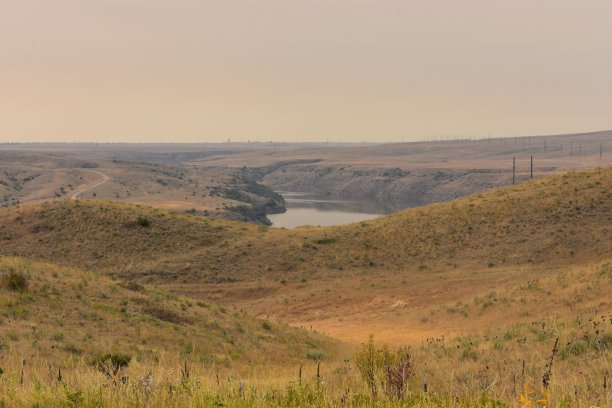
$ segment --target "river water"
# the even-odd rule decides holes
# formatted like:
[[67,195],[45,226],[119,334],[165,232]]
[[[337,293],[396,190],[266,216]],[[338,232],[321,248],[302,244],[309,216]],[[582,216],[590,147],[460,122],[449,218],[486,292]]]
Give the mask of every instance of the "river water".
[[272,223],[272,227],[281,227],[290,228],[307,225],[316,226],[325,226],[347,224],[376,218],[387,212],[377,203],[366,200],[352,200],[340,197],[320,196],[307,193],[287,192],[281,192],[286,202],[287,212],[280,214],[271,214],[267,216]]

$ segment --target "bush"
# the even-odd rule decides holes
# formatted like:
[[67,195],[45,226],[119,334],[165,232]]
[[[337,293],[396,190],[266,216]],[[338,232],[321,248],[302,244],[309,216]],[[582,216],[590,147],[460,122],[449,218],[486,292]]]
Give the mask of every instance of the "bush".
[[307,358],[311,360],[319,361],[323,359],[324,355],[324,353],[322,350],[318,349],[313,349],[315,350],[309,350],[306,355]]
[[113,366],[111,367],[118,369],[127,367],[131,361],[131,356],[127,354],[115,353],[108,353],[106,354],[98,354],[92,361],[92,365],[99,366],[97,365],[109,363]]
[[381,364],[384,378],[385,390],[387,396],[394,398],[398,400],[404,396],[407,386],[408,381],[413,374],[413,366],[411,353],[409,347],[402,347],[392,351],[385,347],[382,349]]
[[93,359],[91,364],[93,365],[100,371],[106,375],[116,383],[118,379],[123,380],[125,378],[118,378],[120,371],[127,367],[128,367],[132,357],[126,354],[115,353],[110,354],[99,354]]
[[2,283],[6,288],[12,291],[19,292],[25,292],[28,288],[28,280],[25,274],[21,272],[14,271],[10,271],[9,273],[3,276]]
[[271,324],[265,321],[262,324],[262,328],[269,331],[273,329],[272,328]]
[[143,216],[139,216],[136,221],[138,225],[142,227],[146,227],[150,226],[151,222],[150,221],[147,217]]
[[315,243],[319,245],[324,245],[333,244],[337,242],[337,240],[336,238],[332,238],[324,237],[326,238],[321,238],[316,240]]

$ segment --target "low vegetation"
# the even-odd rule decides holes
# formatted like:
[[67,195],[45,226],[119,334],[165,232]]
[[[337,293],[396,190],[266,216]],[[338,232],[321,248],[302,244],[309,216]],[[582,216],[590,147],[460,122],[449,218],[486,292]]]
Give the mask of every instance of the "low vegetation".
[[[610,406],[610,368],[612,364],[611,266],[612,169],[601,169],[546,178],[469,198],[409,210],[372,221],[341,227],[281,230],[104,201],[69,201],[23,206],[0,212],[0,406],[231,407],[573,407]],[[314,322],[322,325],[351,340],[341,343],[308,326]],[[293,319],[294,328],[279,317],[280,311]]]
[[[528,324],[493,330],[485,333],[447,338],[433,338],[416,347],[392,349],[369,339],[356,354],[328,360],[304,361],[279,367],[263,363],[231,368],[186,358],[173,353],[166,353],[157,360],[143,360],[122,354],[109,354],[97,356],[89,362],[78,358],[51,364],[43,355],[35,354],[23,360],[15,351],[3,351],[0,361],[4,371],[0,376],[0,404],[7,406],[113,406],[188,407],[211,406],[246,407],[388,407],[393,406],[416,407],[572,407],[609,406],[610,398],[608,386],[612,347],[605,339],[610,337],[610,316],[581,316],[579,321],[538,321],[533,324],[550,326],[550,337],[542,342]],[[570,344],[585,335],[600,338],[606,346],[586,348],[578,355],[554,354],[554,344]],[[475,354],[474,358],[464,360],[465,351]]]
[[[280,323],[274,324],[254,318],[239,310],[199,302],[190,298],[156,288],[112,279],[90,272],[16,258],[0,257],[0,273],[9,278],[0,288],[0,367],[7,368],[2,362],[8,354],[28,356],[44,356],[49,365],[60,366],[73,362],[93,361],[101,356],[109,356],[114,365],[118,359],[114,356],[129,356],[134,360],[144,364],[158,361],[167,353],[183,358],[227,368],[264,361],[270,364],[302,360],[314,344],[332,355],[339,346],[337,342],[315,332],[292,328]],[[27,291],[22,279],[27,276]]]
[[[496,268],[516,265],[573,264],[599,260],[609,252],[610,218],[612,211],[612,167],[548,177],[458,200],[407,210],[374,220],[346,226],[285,230],[203,218],[195,215],[179,214],[153,208],[101,201],[59,201],[0,210],[0,236],[4,237],[0,253],[50,261],[149,282],[166,282],[174,280],[197,282],[241,281],[273,277],[281,271],[284,279],[318,277],[358,270],[373,272],[395,270],[432,272],[460,268]],[[151,223],[147,228],[130,228],[136,218]],[[119,239],[131,245],[119,245]]]
[[28,287],[28,280],[25,274],[21,272],[16,271],[12,268],[3,268],[9,270],[3,275],[1,280],[3,286],[11,291],[18,292],[25,292]]

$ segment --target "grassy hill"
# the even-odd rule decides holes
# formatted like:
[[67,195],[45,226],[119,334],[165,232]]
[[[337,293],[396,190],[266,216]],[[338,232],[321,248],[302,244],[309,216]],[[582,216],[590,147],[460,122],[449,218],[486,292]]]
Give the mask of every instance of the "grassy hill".
[[[387,393],[384,375],[375,381],[379,394],[374,398],[360,371],[354,351],[318,335],[272,323],[267,327],[260,321],[218,307],[193,303],[191,299],[77,270],[15,258],[0,258],[2,309],[0,339],[0,406],[32,407],[37,406],[79,407],[102,406],[198,407],[205,406],[250,407],[444,407],[487,408],[516,406],[557,407],[609,406],[610,396],[607,388],[612,346],[610,306],[605,296],[612,284],[612,267],[607,263],[595,269],[580,269],[518,287],[498,288],[501,294],[474,299],[473,304],[443,304],[429,315],[433,323],[446,313],[458,319],[497,309],[497,322],[480,331],[467,330],[461,335],[432,337],[410,349],[411,375],[406,385],[406,397],[400,402]],[[118,379],[105,375],[93,363],[99,353],[127,353],[133,359]],[[535,313],[528,322],[512,324],[502,318],[507,313]],[[306,349],[311,357],[324,350],[327,354],[320,368],[303,354]],[[17,280],[5,280],[12,273],[27,275],[27,289]],[[549,371],[549,387],[543,391],[542,382]],[[571,311],[558,315],[560,302]],[[385,348],[376,343],[372,346],[384,353]],[[185,376],[183,361],[189,361]]]
[[274,364],[305,360],[308,354],[322,354],[337,350],[339,343],[316,333],[250,317],[243,312],[205,303],[154,288],[140,285],[133,282],[115,281],[95,273],[17,258],[0,257],[0,356],[15,355],[26,357],[44,356],[50,364],[65,364],[69,361],[89,360],[98,354],[115,353],[127,354],[139,361],[158,361],[164,354],[168,358],[189,360],[204,364],[232,367],[236,364]]
[[[0,210],[0,370],[0,407],[16,401],[16,406],[187,406],[284,407],[320,406],[389,407],[397,402],[384,394],[385,379],[378,381],[379,398],[372,398],[355,362],[354,343],[375,332],[375,341],[398,345],[410,342],[414,366],[403,407],[498,407],[518,405],[522,394],[535,406],[609,406],[609,372],[612,344],[609,293],[612,287],[612,168],[605,168],[548,177],[451,202],[407,210],[367,222],[338,227],[285,230],[210,219],[146,207],[103,201],[60,201]],[[97,354],[124,353],[132,356],[125,385],[114,385],[90,364]],[[297,326],[313,325],[347,342],[341,344],[313,331],[293,328],[277,321],[278,317]],[[541,389],[552,353],[554,358],[550,388]],[[180,370],[183,361],[189,361],[192,376],[185,380]],[[15,279],[11,275],[27,277],[27,289]],[[320,374],[314,360],[325,354]],[[59,366],[63,368],[63,380],[56,379]],[[264,322],[251,316],[274,316]]]
[[143,281],[191,281],[216,283],[267,278],[295,280],[341,274],[347,271],[372,272],[383,270],[444,270],[457,267],[487,267],[528,264],[565,264],[599,259],[612,250],[611,234],[612,216],[612,167],[548,177],[458,200],[403,211],[371,221],[345,226],[320,228],[312,227],[285,230],[210,219],[146,207],[102,201],[59,201],[0,210],[0,254],[51,261],[66,265],[99,271]]

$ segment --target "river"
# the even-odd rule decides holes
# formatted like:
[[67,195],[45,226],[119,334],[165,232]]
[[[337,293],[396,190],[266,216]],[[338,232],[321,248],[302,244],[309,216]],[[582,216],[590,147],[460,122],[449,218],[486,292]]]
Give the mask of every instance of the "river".
[[387,212],[377,203],[367,200],[351,200],[346,198],[314,195],[308,193],[286,192],[281,192],[286,202],[287,212],[280,214],[271,214],[267,216],[272,223],[272,227],[280,227],[291,228],[308,225],[315,226],[326,226],[346,224],[377,218]]

